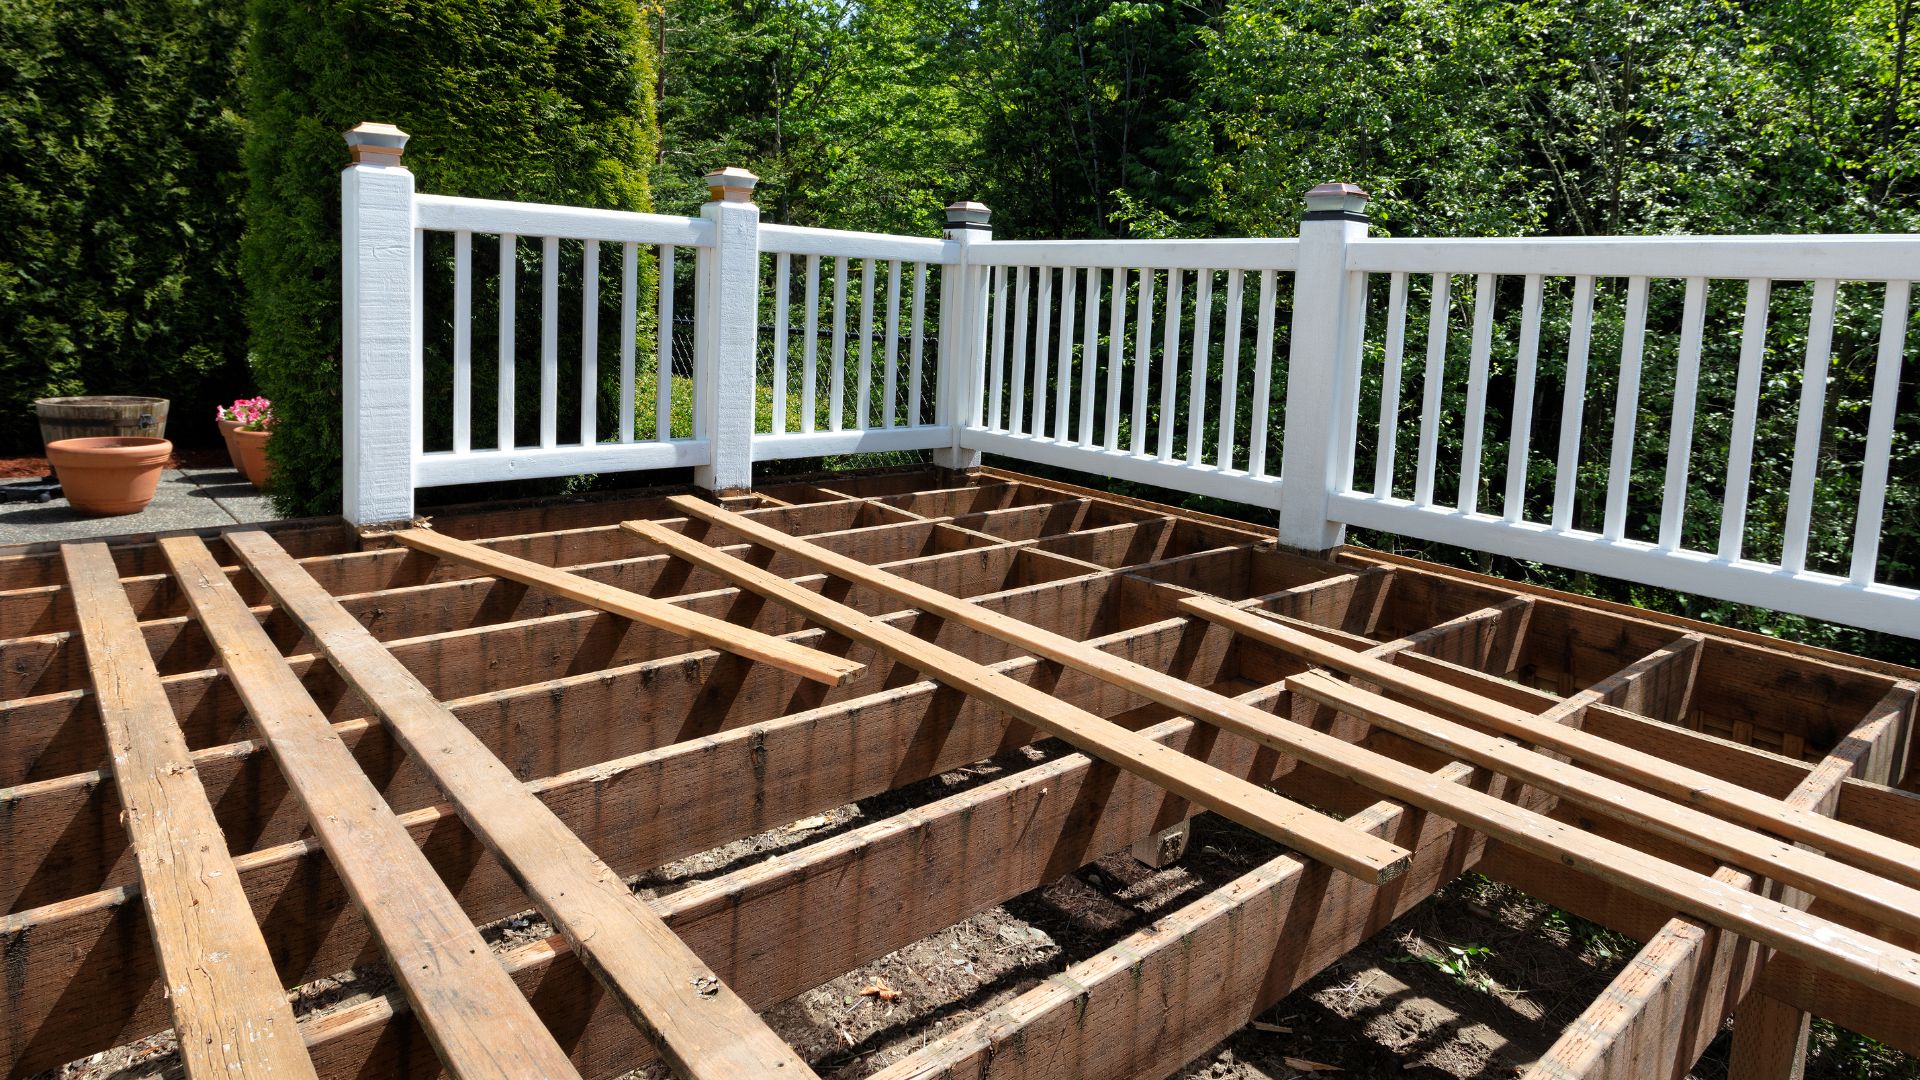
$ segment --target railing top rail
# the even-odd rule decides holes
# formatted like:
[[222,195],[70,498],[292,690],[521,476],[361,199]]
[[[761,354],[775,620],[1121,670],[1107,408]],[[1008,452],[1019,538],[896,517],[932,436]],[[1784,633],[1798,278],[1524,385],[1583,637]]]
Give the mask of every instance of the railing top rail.
[[944,239],[865,232],[814,228],[776,224],[763,224],[758,228],[761,252],[838,257],[894,259],[947,265],[959,262],[958,245]]
[[419,194],[414,196],[415,226],[426,230],[476,232],[697,247],[713,245],[713,226],[705,219],[559,205]]
[[997,241],[973,249],[969,260],[977,265],[1181,269],[1294,270],[1297,264],[1298,240],[1289,238],[1243,238],[1239,239],[1084,240],[1031,240]]
[[1363,238],[1348,243],[1348,269],[1372,272],[1538,274],[1550,276],[1764,278],[1796,281],[1830,278],[1859,282],[1920,279],[1920,237],[1901,235],[1807,235],[1440,239]]

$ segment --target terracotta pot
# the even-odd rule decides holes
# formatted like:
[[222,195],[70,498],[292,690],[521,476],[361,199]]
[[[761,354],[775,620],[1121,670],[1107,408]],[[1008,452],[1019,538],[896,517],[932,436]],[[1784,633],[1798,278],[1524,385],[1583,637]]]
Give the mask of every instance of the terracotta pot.
[[239,469],[255,487],[264,489],[271,474],[271,464],[267,457],[266,447],[271,435],[271,431],[248,431],[236,428],[229,436],[230,447]]
[[46,445],[48,460],[59,476],[63,493],[72,507],[83,514],[105,516],[139,513],[153,498],[163,470],[172,450],[172,444],[164,438],[108,436],[58,440]]
[[230,462],[236,471],[243,471],[239,455],[232,438],[232,433],[243,425],[241,420],[217,420],[218,427],[229,454]]

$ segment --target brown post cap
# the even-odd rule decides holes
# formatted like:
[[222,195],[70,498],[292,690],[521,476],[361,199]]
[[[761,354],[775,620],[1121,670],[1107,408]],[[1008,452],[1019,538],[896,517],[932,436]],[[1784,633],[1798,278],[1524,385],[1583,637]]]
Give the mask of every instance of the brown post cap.
[[752,201],[752,193],[758,183],[758,177],[749,171],[736,167],[728,167],[706,174],[705,179],[709,189],[709,202],[720,202],[747,203]]
[[409,136],[393,124],[362,122],[343,134],[354,164],[398,166]]
[[1370,198],[1368,193],[1356,185],[1344,183],[1326,183],[1314,187],[1305,195],[1308,214],[1336,214],[1363,215]]
[[948,205],[945,209],[946,228],[977,229],[985,229],[990,227],[991,210],[984,204],[976,201],[960,201]]

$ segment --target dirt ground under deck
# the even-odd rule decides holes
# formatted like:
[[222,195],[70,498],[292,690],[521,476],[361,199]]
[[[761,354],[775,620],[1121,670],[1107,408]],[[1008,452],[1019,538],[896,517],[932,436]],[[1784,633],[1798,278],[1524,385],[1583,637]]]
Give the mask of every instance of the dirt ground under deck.
[[[1178,1080],[1292,1080],[1323,1075],[1362,1078],[1509,1079],[1540,1054],[1634,954],[1633,942],[1471,874],[1400,919],[1243,1029],[1173,1075]],[[860,1079],[993,1009],[1128,934],[1229,882],[1283,850],[1269,840],[1209,813],[1196,818],[1186,856],[1162,871],[1117,854],[957,924],[766,1011],[766,1019],[828,1080]],[[631,883],[642,896],[663,895],[1002,776],[1065,751],[1056,744],[1043,744],[734,842],[637,877]],[[1813,1080],[1917,1080],[1920,1064],[1828,1031],[1817,1033],[1806,1076]],[[98,1080],[184,1076],[166,1034],[40,1075],[35,1080]],[[385,970],[372,968],[309,984],[299,992],[295,1011],[304,1016],[349,1006],[392,988]],[[501,949],[552,933],[537,915],[527,914],[486,927],[487,938]],[[1725,1034],[1689,1076],[1694,1080],[1727,1080]],[[657,1065],[632,1072],[625,1080],[664,1080],[672,1074]]]

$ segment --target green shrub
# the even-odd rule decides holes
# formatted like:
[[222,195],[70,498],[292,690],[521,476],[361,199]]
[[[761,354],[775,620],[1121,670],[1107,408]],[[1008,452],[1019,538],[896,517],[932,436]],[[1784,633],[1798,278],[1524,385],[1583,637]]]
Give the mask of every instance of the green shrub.
[[[341,132],[361,121],[391,122],[412,134],[404,158],[422,192],[645,210],[654,145],[650,42],[635,0],[508,0],[496,3],[384,0],[251,0],[253,35],[248,71],[247,220],[243,259],[255,371],[279,418],[273,442],[276,504],[285,512],[331,513],[339,511],[341,449],[339,172],[348,162]],[[444,422],[430,411],[447,407],[430,397],[429,429]],[[435,262],[445,258],[442,245],[428,249]]]
[[212,404],[247,392],[238,274],[241,122],[236,118],[243,18],[239,0],[12,0],[0,6],[0,328],[0,453],[38,450],[39,435],[30,410],[35,397],[87,393],[152,393],[173,399],[169,434],[189,442],[212,436]]

